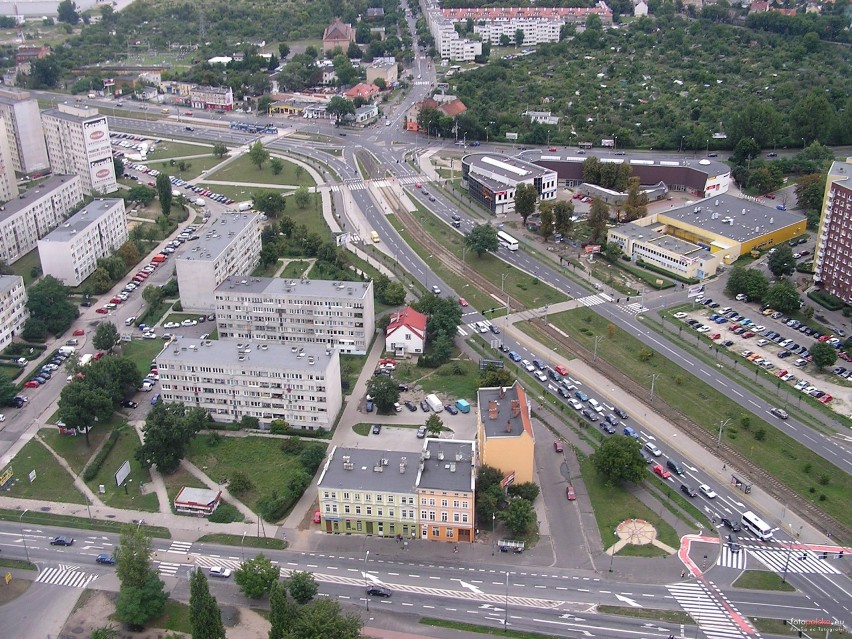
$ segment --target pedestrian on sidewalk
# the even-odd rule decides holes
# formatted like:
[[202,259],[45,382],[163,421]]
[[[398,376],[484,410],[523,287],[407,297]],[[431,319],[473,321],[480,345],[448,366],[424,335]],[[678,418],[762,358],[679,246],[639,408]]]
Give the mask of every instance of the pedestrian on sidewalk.
[[456,545],[454,545],[454,553],[458,553],[458,546]]

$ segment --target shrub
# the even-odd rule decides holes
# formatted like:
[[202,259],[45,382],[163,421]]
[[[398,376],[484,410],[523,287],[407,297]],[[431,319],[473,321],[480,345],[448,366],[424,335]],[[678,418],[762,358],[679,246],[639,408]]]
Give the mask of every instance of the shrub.
[[815,290],[807,293],[808,297],[822,306],[833,311],[839,310],[844,307],[843,301],[839,298],[825,291],[819,290]]
[[757,441],[764,441],[766,438],[767,433],[765,428],[759,428],[756,432],[755,430],[754,436]]
[[85,469],[83,473],[83,480],[88,482],[94,479],[97,475],[107,457],[117,442],[121,432],[121,428],[115,428],[111,433],[101,449],[89,465]]
[[240,522],[244,520],[242,513],[234,506],[223,502],[216,510],[213,514],[208,517],[208,521],[215,523],[227,523]]

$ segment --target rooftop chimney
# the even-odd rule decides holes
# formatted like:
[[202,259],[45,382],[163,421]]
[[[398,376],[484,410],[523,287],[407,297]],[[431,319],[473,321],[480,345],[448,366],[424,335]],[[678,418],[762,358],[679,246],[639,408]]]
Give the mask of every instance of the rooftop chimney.
[[520,400],[511,400],[511,413],[513,418],[519,416],[521,411],[520,406]]
[[489,420],[493,420],[497,419],[499,410],[499,403],[495,400],[489,400],[488,410],[489,412]]

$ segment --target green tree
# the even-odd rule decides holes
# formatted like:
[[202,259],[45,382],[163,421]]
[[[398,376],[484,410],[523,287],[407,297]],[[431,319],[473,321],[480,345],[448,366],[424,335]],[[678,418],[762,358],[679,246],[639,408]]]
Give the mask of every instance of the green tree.
[[254,488],[254,484],[247,474],[240,470],[235,470],[230,476],[228,484],[228,489],[232,494],[239,495],[246,493]]
[[317,595],[319,588],[313,574],[309,572],[297,571],[293,571],[290,576],[286,581],[287,589],[290,595],[298,604],[302,605],[306,604],[310,601]]
[[508,387],[513,385],[516,379],[509,370],[505,368],[499,369],[489,366],[487,369],[480,372],[480,381],[479,386],[483,388]]
[[775,284],[768,288],[765,294],[761,299],[779,312],[790,313],[799,309],[801,300],[800,296],[793,283],[785,279],[781,279]]
[[635,177],[631,177],[628,181],[628,186],[627,197],[624,205],[625,221],[631,221],[645,217],[647,213],[648,197],[641,189],[639,178]]
[[190,443],[208,419],[207,412],[200,408],[192,408],[187,411],[182,404],[157,402],[148,415],[143,429],[144,437],[143,444],[136,450],[135,457],[144,468],[150,468],[155,463],[161,473],[170,474],[178,468]]
[[240,567],[234,572],[234,578],[242,593],[250,599],[258,599],[267,594],[278,581],[280,570],[270,560],[261,553],[259,555],[242,563]]
[[192,639],[227,639],[219,610],[216,600],[209,591],[209,585],[206,577],[201,569],[195,569],[190,578],[190,615],[191,635]]
[[391,377],[384,375],[379,375],[371,378],[367,383],[367,393],[372,396],[377,408],[379,412],[389,414],[395,411],[394,405],[399,399],[399,390],[396,383]]
[[63,386],[58,404],[59,417],[69,427],[85,433],[87,446],[89,445],[88,431],[94,426],[95,421],[106,423],[112,415],[114,408],[112,400],[103,389],[94,388],[89,384],[76,382]]
[[168,217],[171,211],[172,199],[172,190],[173,188],[168,175],[161,172],[156,178],[156,188],[160,203],[160,205],[163,216]]
[[554,233],[554,228],[555,216],[552,207],[545,207],[541,209],[540,216],[540,234],[546,242]]
[[588,225],[591,232],[590,242],[597,244],[605,240],[606,236],[607,225],[609,220],[609,207],[601,199],[596,198],[592,202],[588,219]]
[[742,164],[751,159],[759,157],[761,150],[761,145],[753,138],[741,138],[734,148],[732,159],[737,164]]
[[464,240],[465,246],[474,251],[481,259],[486,253],[495,251],[499,248],[499,243],[497,237],[497,229],[489,224],[476,224],[465,236]]
[[282,62],[283,62],[285,58],[289,55],[290,51],[290,47],[285,43],[278,43],[279,57]]
[[824,342],[817,342],[810,348],[810,352],[813,358],[813,363],[821,370],[826,367],[834,365],[838,358],[837,351],[833,346]]
[[91,294],[100,295],[108,291],[113,286],[113,280],[107,270],[102,267],[98,267],[86,280],[83,286],[85,290]]
[[80,19],[80,15],[77,10],[77,5],[71,0],[62,0],[57,7],[57,20],[68,24],[75,25],[79,23]]
[[8,406],[17,393],[17,388],[5,374],[0,373],[0,406]]
[[113,157],[113,163],[114,169],[117,179],[124,176],[124,163],[121,158]]
[[430,413],[430,414],[425,424],[428,435],[435,438],[439,438],[443,428],[443,422],[440,418],[437,413]]
[[271,588],[269,596],[270,608],[270,613],[269,620],[271,624],[271,628],[268,635],[268,639],[289,639],[291,636],[290,631],[295,625],[299,615],[299,609],[288,599],[287,592],[285,585],[276,581]]
[[294,193],[294,197],[296,205],[299,209],[305,209],[310,203],[311,197],[309,192],[305,186],[301,184]]
[[574,207],[571,201],[559,201],[553,206],[555,231],[562,234],[565,238],[569,238],[573,236],[573,222],[572,218],[574,214]]
[[283,172],[284,166],[283,162],[280,158],[274,157],[270,161],[270,168],[274,176],[275,175],[279,175]]
[[340,96],[333,96],[329,101],[326,107],[326,113],[335,118],[335,122],[338,126],[342,119],[347,115],[354,115],[355,111],[355,106],[352,101]]
[[115,345],[119,337],[118,328],[111,322],[102,322],[96,329],[93,339],[93,346],[97,349],[104,351],[110,351]]
[[535,482],[524,482],[526,483],[512,484],[508,487],[508,494],[513,497],[519,497],[533,503],[540,493],[540,487]]
[[327,598],[320,598],[302,607],[294,624],[290,630],[289,639],[327,639],[332,637],[336,639],[360,639],[363,623],[358,615],[351,613],[344,613],[338,601]]
[[796,264],[791,247],[788,244],[784,243],[777,246],[772,254],[768,257],[767,265],[771,273],[777,277],[785,275],[791,275],[795,270]]
[[258,99],[257,104],[257,113],[268,114],[269,110],[273,102],[271,96],[267,95],[263,95]]
[[798,207],[808,210],[821,210],[825,191],[826,181],[826,175],[817,173],[804,176],[800,178],[794,189],[797,200]]
[[286,207],[286,200],[280,192],[274,191],[261,191],[261,192],[253,194],[252,201],[254,209],[264,213],[271,217],[276,217],[282,213]]
[[617,243],[613,242],[607,242],[603,249],[603,254],[605,258],[610,262],[614,262],[620,258],[622,254],[622,249]]
[[522,47],[524,40],[524,31],[521,29],[516,29],[514,36],[515,47]]
[[[90,639],[120,639],[121,633],[119,629],[110,624],[109,626],[104,626],[94,629],[91,634]],[[111,9],[113,7],[106,7]]]
[[[759,148],[771,145],[783,135],[784,122],[782,117],[768,101],[761,101],[756,99],[749,102],[744,108],[733,110],[729,127],[729,139],[735,145],[743,139],[753,139]],[[757,157],[756,153],[751,157]]]
[[501,513],[500,517],[512,533],[516,537],[525,535],[534,525],[536,521],[536,514],[534,509],[532,503],[522,498],[516,498],[509,501],[508,505],[505,510]]
[[265,149],[261,141],[259,140],[249,148],[248,156],[251,163],[255,165],[258,170],[260,170],[265,162],[269,159],[269,151]]
[[592,461],[598,474],[610,485],[619,484],[626,482],[639,483],[645,475],[646,465],[640,454],[640,444],[634,438],[621,435],[616,435],[606,439],[592,456]]
[[212,151],[212,155],[220,159],[224,158],[224,156],[228,153],[228,149],[226,145],[222,142],[218,142],[213,144]]
[[325,448],[318,444],[313,444],[304,448],[299,454],[299,460],[306,473],[312,475],[316,473],[322,463],[325,459]]
[[147,285],[142,291],[143,300],[151,307],[155,308],[161,304],[164,298],[164,294],[161,287],[153,285]]
[[148,186],[142,185],[137,185],[130,188],[126,193],[124,197],[125,200],[131,202],[138,202],[147,207],[156,198],[156,191]]
[[29,287],[26,306],[30,313],[28,323],[33,320],[41,321],[46,331],[54,335],[59,335],[67,331],[77,316],[77,309],[69,300],[67,296],[67,289],[58,279],[48,275]]
[[405,287],[399,281],[394,281],[387,284],[378,298],[381,303],[391,306],[398,306],[404,303],[406,295]]
[[515,197],[515,210],[522,218],[524,224],[526,226],[527,218],[535,212],[536,203],[538,198],[538,192],[534,185],[520,184],[516,186]]
[[162,615],[167,597],[164,591],[164,584],[150,564],[151,540],[145,532],[131,525],[124,528],[120,538],[120,544],[116,553],[116,574],[120,583],[120,588],[116,608],[116,618],[136,630],[141,629],[148,620]]
[[745,294],[753,300],[762,300],[769,286],[768,280],[759,270],[736,266],[731,269],[727,283],[726,290],[730,295]]

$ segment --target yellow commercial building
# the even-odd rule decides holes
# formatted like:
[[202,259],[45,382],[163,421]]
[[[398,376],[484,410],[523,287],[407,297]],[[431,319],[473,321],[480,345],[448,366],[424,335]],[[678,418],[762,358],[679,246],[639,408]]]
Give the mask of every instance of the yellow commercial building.
[[512,483],[524,483],[533,481],[534,465],[534,448],[535,442],[530,419],[530,409],[525,392],[519,382],[510,387],[480,388],[478,392],[477,439],[482,464],[499,469],[504,474],[504,487]]

